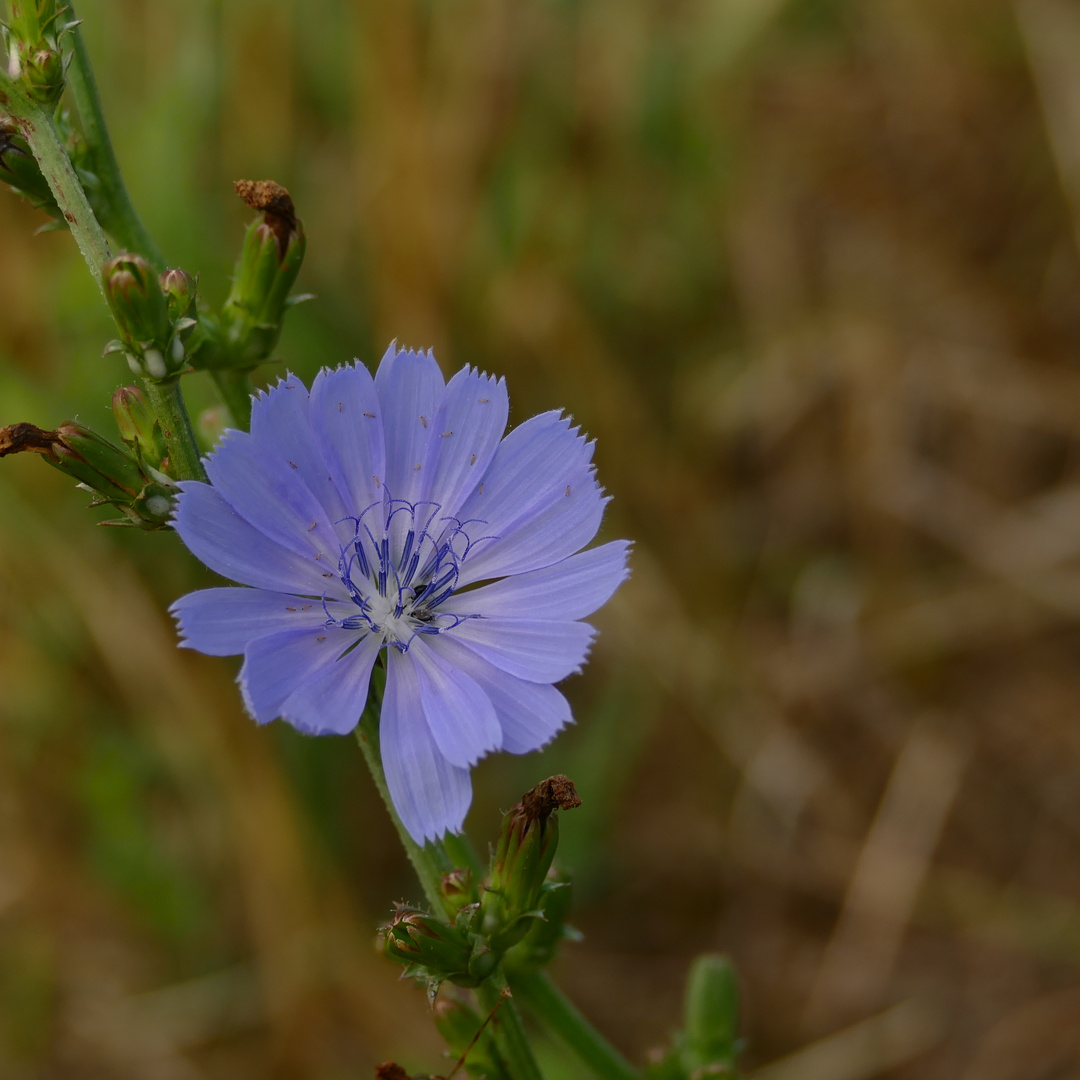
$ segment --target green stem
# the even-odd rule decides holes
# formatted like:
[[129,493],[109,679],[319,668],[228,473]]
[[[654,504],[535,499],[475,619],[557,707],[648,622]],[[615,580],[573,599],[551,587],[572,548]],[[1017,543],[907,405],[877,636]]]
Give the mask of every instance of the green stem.
[[[514,975],[508,989],[588,1067],[605,1080],[639,1080],[639,1073],[600,1035],[545,974]],[[395,810],[388,789],[380,757],[378,724],[381,705],[380,685],[376,681],[373,699],[356,730],[356,737],[377,788],[385,804],[433,912],[452,915],[441,893],[441,878],[449,869],[467,863],[478,869],[480,862],[465,837],[454,837],[452,858],[445,843],[437,842],[420,847],[407,832]],[[498,1009],[493,1022],[495,1042],[500,1056],[513,1080],[543,1080],[529,1043],[513,996],[507,996],[508,982],[501,968],[474,990],[481,1009],[489,1014]]]
[[250,429],[252,402],[252,388],[249,370],[226,369],[211,369],[211,376],[228,411],[235,426],[245,431]]
[[563,1042],[579,1059],[603,1080],[638,1080],[639,1074],[613,1046],[596,1030],[544,972],[525,974],[513,974],[510,978],[511,989],[526,1009],[549,1031]]
[[[442,842],[430,842],[422,847],[416,844],[403,825],[393,805],[386,782],[379,747],[378,721],[381,708],[381,696],[376,682],[376,692],[356,731],[357,740],[376,786],[384,802],[422,887],[432,911],[448,916],[453,915],[442,894],[441,881],[444,874],[455,866]],[[489,1013],[498,1008],[493,1024],[494,1040],[500,1056],[513,1080],[543,1080],[528,1042],[520,1016],[511,997],[504,997],[503,991],[508,987],[502,971],[497,971],[475,990],[480,1007]]]
[[[160,272],[166,268],[164,257],[142,223],[131,201],[108,131],[94,74],[80,27],[76,25],[72,33],[73,59],[68,72],[68,81],[79,116],[84,137],[91,151],[94,170],[101,182],[103,224],[124,250],[143,255]],[[74,13],[69,2],[67,18],[74,21]]]
[[543,1080],[528,1040],[523,1024],[512,995],[506,995],[507,983],[502,971],[498,970],[474,991],[482,1011],[494,1014],[492,1025],[496,1047],[503,1062],[513,1080]]
[[451,915],[441,891],[441,879],[452,867],[441,845],[430,843],[421,847],[412,839],[396,812],[387,785],[380,755],[378,723],[381,700],[367,709],[354,733],[376,786],[384,802],[411,863],[418,877],[431,910],[442,915]]
[[[29,98],[4,74],[0,74],[0,106],[7,110],[18,125],[51,189],[93,278],[107,301],[102,276],[103,267],[112,256],[105,234],[91,208],[79,179],[72,166],[56,130],[50,110]],[[179,479],[206,480],[194,434],[180,388],[178,376],[165,381],[143,380],[150,403],[161,424],[174,476]]]
[[179,384],[179,375],[169,379],[160,381],[149,379],[142,380],[150,405],[161,424],[162,432],[169,452],[170,475],[182,480],[207,480],[190,420]]
[[103,296],[102,268],[112,255],[105,235],[92,210],[85,193],[58,135],[49,108],[32,101],[5,75],[0,75],[0,104],[18,125],[32,152],[68,224],[70,230]]

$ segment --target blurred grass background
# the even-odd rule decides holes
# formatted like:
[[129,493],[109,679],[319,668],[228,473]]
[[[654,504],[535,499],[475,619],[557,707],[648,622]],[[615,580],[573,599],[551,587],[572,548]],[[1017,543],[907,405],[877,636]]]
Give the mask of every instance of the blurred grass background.
[[[485,844],[503,808],[550,771],[573,775],[586,804],[564,821],[563,861],[575,872],[581,944],[567,948],[557,975],[615,1042],[638,1059],[677,1026],[682,979],[695,952],[728,950],[743,975],[748,1064],[770,1080],[1066,1080],[1080,1073],[1080,16],[1068,0],[353,0],[102,0],[79,8],[135,203],[172,263],[200,273],[203,295],[221,301],[247,212],[230,192],[233,179],[272,177],[291,188],[310,239],[300,287],[319,299],[292,312],[279,352],[299,375],[358,356],[373,363],[390,339],[435,348],[446,372],[470,362],[508,377],[514,421],[562,405],[597,439],[600,476],[614,497],[603,532],[637,539],[633,579],[596,621],[603,631],[587,673],[566,685],[580,723],[540,756],[493,758],[478,769],[469,832]],[[372,926],[415,888],[352,742],[256,728],[241,713],[229,663],[179,652],[164,606],[212,579],[170,535],[95,529],[83,495],[35,460],[9,459],[0,470],[0,1072],[12,1080],[351,1080],[392,1055],[412,1070],[445,1071],[422,998],[372,948]],[[98,295],[66,234],[32,235],[43,219],[10,194],[0,197],[0,422],[80,420],[108,429],[107,398],[129,376],[99,350],[112,334]],[[546,1047],[551,1078],[579,1075]],[[195,377],[189,397],[196,412],[213,398]]]

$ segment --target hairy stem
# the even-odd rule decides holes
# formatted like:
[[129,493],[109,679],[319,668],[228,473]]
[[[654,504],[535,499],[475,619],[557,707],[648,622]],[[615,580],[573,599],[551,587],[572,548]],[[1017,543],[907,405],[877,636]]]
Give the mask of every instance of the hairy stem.
[[583,1064],[604,1080],[638,1080],[639,1074],[626,1060],[587,1020],[544,972],[525,974],[513,974],[510,978],[510,986],[515,996],[529,1013],[571,1050]]
[[[104,298],[103,268],[112,255],[105,234],[91,208],[79,179],[72,166],[56,130],[51,111],[27,97],[5,74],[0,74],[0,104],[18,125],[50,187],[84,259]],[[179,479],[206,480],[194,434],[179,385],[179,377],[163,381],[143,380],[152,409],[159,419],[169,452],[172,474]]]
[[[80,27],[76,25],[72,32],[73,59],[68,72],[68,83],[73,95],[84,137],[91,151],[94,169],[102,184],[102,224],[124,250],[143,255],[160,272],[166,268],[164,257],[142,223],[131,201],[108,131],[92,67]],[[68,19],[75,20],[74,11],[68,3]]]
[[201,462],[198,448],[186,406],[179,385],[179,375],[170,379],[160,381],[149,379],[143,381],[150,405],[160,422],[169,455],[171,475],[178,479],[207,481],[207,477]]
[[52,192],[85,261],[104,296],[101,270],[112,254],[105,235],[91,208],[78,177],[73,168],[56,130],[50,109],[31,100],[4,74],[0,74],[0,106],[9,113],[27,142]]

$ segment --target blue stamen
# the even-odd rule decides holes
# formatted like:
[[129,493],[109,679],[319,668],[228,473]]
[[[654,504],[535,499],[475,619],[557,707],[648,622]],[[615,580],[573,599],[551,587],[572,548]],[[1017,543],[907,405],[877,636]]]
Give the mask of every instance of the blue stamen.
[[403,565],[408,563],[416,536],[415,531],[411,528],[407,533],[405,542],[399,563]]
[[[405,621],[397,631],[409,627],[408,641],[387,641],[404,653],[417,634],[434,635],[454,628],[469,617],[438,612],[439,606],[454,594],[464,561],[474,543],[467,532],[468,526],[487,523],[479,519],[461,520],[452,516],[438,517],[442,506],[430,500],[411,504],[405,500],[391,498],[388,491],[383,501],[370,504],[358,516],[341,519],[354,523],[354,537],[340,548],[339,575],[355,607],[352,614],[334,619],[324,599],[327,625],[350,631],[387,633],[373,615],[372,596],[390,597],[389,589],[397,589],[393,605],[386,617]],[[390,533],[393,518],[403,512],[412,518],[404,531],[400,554],[394,558]],[[420,506],[428,507],[421,519]]]
[[378,590],[381,596],[386,596],[386,590],[387,574],[390,562],[389,551],[389,538],[384,538],[380,546],[380,565],[378,577]]

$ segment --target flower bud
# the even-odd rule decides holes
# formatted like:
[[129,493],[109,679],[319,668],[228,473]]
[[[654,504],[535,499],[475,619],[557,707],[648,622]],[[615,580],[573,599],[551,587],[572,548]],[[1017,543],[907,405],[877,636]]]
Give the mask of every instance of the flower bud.
[[127,344],[164,347],[171,331],[167,304],[156,274],[147,260],[136,254],[120,254],[106,263],[102,273],[107,299]]
[[562,774],[544,781],[530,792],[504,816],[501,832],[493,857],[489,883],[481,902],[483,932],[499,950],[505,950],[520,940],[529,929],[529,917],[535,917],[541,889],[557,848],[558,836],[557,810],[577,807],[581,803],[572,782]]
[[232,287],[219,316],[206,312],[198,314],[199,329],[192,341],[192,366],[210,369],[234,368],[243,370],[252,368],[270,356],[279,339],[284,312],[290,302],[289,295],[300,269],[306,248],[306,238],[288,191],[272,181],[236,181],[236,190],[246,205],[260,212],[247,228],[234,274]]
[[733,1069],[737,1052],[737,1033],[739,997],[736,975],[731,961],[725,956],[705,954],[695,960],[688,979],[684,1008],[685,1029],[679,1055],[688,1073],[708,1069],[708,1075],[725,1075],[720,1069]]
[[468,869],[455,869],[444,875],[440,883],[440,890],[449,907],[456,913],[460,911],[467,906],[476,902],[477,897],[471,873]]
[[133,457],[84,426],[72,421],[66,421],[54,432],[50,433],[53,437],[52,454],[45,457],[49,463],[77,479],[107,499],[129,502],[135,499],[145,484],[146,478]]
[[122,439],[134,452],[137,458],[147,462],[156,468],[160,468],[167,454],[167,450],[159,421],[152,411],[142,390],[137,387],[130,386],[118,389],[112,396],[112,409]]
[[35,100],[45,105],[58,102],[64,91],[66,66],[60,43],[61,36],[75,24],[61,22],[62,12],[57,6],[56,0],[12,0],[10,21],[7,27],[8,75],[13,80],[20,80],[25,91]]
[[29,95],[35,100],[44,104],[54,104],[62,96],[65,84],[65,66],[62,53],[49,47],[32,50],[22,66],[22,78]]
[[0,457],[22,452],[38,453],[47,463],[77,480],[81,486],[97,494],[100,498],[94,505],[110,504],[121,510],[128,520],[122,524],[135,524],[148,530],[168,525],[177,488],[172,480],[148,465],[141,464],[129,453],[77,422],[65,421],[57,430],[47,431],[25,422],[0,429]]
[[172,268],[158,276],[159,285],[166,298],[168,318],[173,322],[193,316],[197,285],[194,278],[182,269]]
[[105,263],[102,274],[106,296],[122,336],[120,341],[106,347],[106,352],[124,351],[132,372],[161,382],[174,377],[186,366],[188,355],[183,341],[196,323],[186,316],[172,322],[169,315],[169,303],[153,268],[142,256],[135,254],[122,254]]
[[438,979],[469,980],[468,969],[472,949],[467,934],[422,910],[399,905],[391,922],[383,928],[386,952],[399,963],[422,968],[427,975]]

